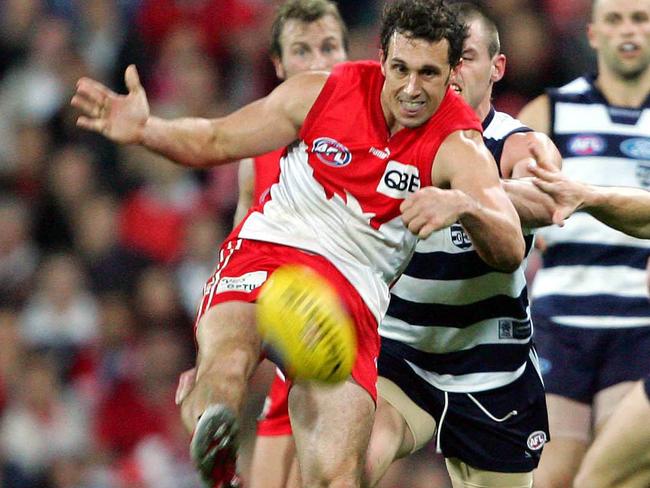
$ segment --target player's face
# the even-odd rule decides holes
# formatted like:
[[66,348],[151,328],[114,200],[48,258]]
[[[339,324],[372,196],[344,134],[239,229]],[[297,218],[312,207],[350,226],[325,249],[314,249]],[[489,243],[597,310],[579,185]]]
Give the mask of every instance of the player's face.
[[448,58],[449,46],[447,39],[434,43],[421,39],[407,37],[399,33],[395,33],[388,44],[388,53],[382,53],[382,71],[386,78],[382,89],[381,100],[383,111],[392,133],[403,127],[417,127],[425,123],[434,113],[442,101],[449,84],[451,69]]
[[462,62],[458,68],[452,74],[451,85],[468,103],[475,111],[487,98],[488,104],[491,93],[492,84],[502,78],[505,67],[505,57],[501,54],[489,55],[489,40],[482,23],[478,20],[474,20],[469,23],[469,36],[466,40],[463,47]]
[[281,59],[273,59],[278,78],[285,79],[299,73],[311,70],[330,70],[335,64],[345,61],[347,57],[343,42],[343,37],[340,24],[333,15],[326,15],[315,21],[309,23],[294,19],[290,19],[284,24],[280,39],[282,54]]
[[650,0],[600,0],[595,4],[592,22],[589,26],[589,38],[591,46],[597,51],[601,65],[624,79],[635,79],[642,75],[650,65]]

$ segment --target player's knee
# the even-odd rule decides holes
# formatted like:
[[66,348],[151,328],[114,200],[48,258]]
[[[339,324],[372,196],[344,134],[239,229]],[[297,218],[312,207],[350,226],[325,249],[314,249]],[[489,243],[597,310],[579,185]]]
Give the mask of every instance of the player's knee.
[[319,463],[319,466],[314,466],[310,469],[302,470],[301,475],[304,488],[358,488],[361,486],[362,470],[362,462],[350,457],[338,462],[331,462]]
[[359,488],[361,486],[361,476],[360,469],[357,473],[352,472],[330,473],[324,472],[317,476],[306,479],[303,475],[303,488]]
[[363,480],[362,486],[370,488],[376,486],[388,469],[394,460],[407,454],[412,450],[412,442],[408,447],[408,449],[403,447],[405,443],[405,432],[407,428],[403,419],[401,416],[397,419],[390,418],[378,411],[373,428],[365,460]]

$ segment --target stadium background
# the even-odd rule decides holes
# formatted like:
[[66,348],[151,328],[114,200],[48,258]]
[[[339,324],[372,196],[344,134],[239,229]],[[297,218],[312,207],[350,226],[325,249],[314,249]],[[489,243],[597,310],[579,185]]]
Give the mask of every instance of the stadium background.
[[[188,439],[181,426],[173,398],[178,373],[193,362],[192,317],[201,286],[213,268],[217,247],[230,228],[237,195],[236,165],[205,172],[186,171],[134,147],[117,148],[100,138],[74,128],[75,113],[68,105],[77,78],[88,74],[123,92],[122,72],[128,63],[137,63],[155,115],[216,117],[268,92],[276,83],[267,52],[273,8],[280,0],[2,0],[0,10],[0,486],[8,488],[167,488],[199,487],[187,455]],[[513,113],[548,86],[557,86],[594,66],[584,34],[590,0],[487,0],[486,5],[501,27],[503,51],[508,55],[507,77],[495,87],[497,108]],[[382,1],[342,0],[338,2],[351,30],[351,59],[377,58],[377,21]],[[431,461],[431,448],[396,465],[381,487],[386,488],[448,487],[442,463]],[[250,409],[253,415],[264,395],[269,368],[254,379]]]

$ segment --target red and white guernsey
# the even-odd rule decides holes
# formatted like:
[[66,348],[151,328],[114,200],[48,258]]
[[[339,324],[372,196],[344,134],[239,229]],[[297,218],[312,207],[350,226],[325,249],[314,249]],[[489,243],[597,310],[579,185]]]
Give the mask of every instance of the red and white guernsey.
[[250,213],[240,228],[239,237],[288,245],[321,255],[333,263],[357,290],[378,321],[384,315],[389,299],[388,285],[399,276],[413,252],[417,239],[402,223],[399,207],[403,200],[421,187],[431,185],[431,167],[438,148],[447,136],[455,131],[467,129],[481,130],[481,125],[470,107],[452,90],[448,90],[439,108],[427,123],[415,129],[403,129],[391,136],[380,104],[380,95],[384,80],[378,62],[341,63],[335,67],[303,124],[299,141],[290,146],[281,161],[280,181],[271,187],[270,198]]
[[263,202],[272,184],[278,181],[280,170],[280,166],[279,161],[283,154],[285,149],[281,148],[257,157],[253,158],[254,170],[254,184],[252,206],[255,206]]

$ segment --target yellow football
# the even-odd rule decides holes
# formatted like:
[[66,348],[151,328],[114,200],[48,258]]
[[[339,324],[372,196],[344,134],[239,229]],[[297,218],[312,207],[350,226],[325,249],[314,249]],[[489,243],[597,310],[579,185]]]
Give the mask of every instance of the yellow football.
[[349,377],[356,357],[357,345],[354,324],[333,287],[322,277],[309,267],[302,265],[286,265],[278,268],[269,278],[263,286],[258,298],[257,315],[258,329],[263,339],[279,357],[282,365],[290,377],[332,383],[343,381]]

